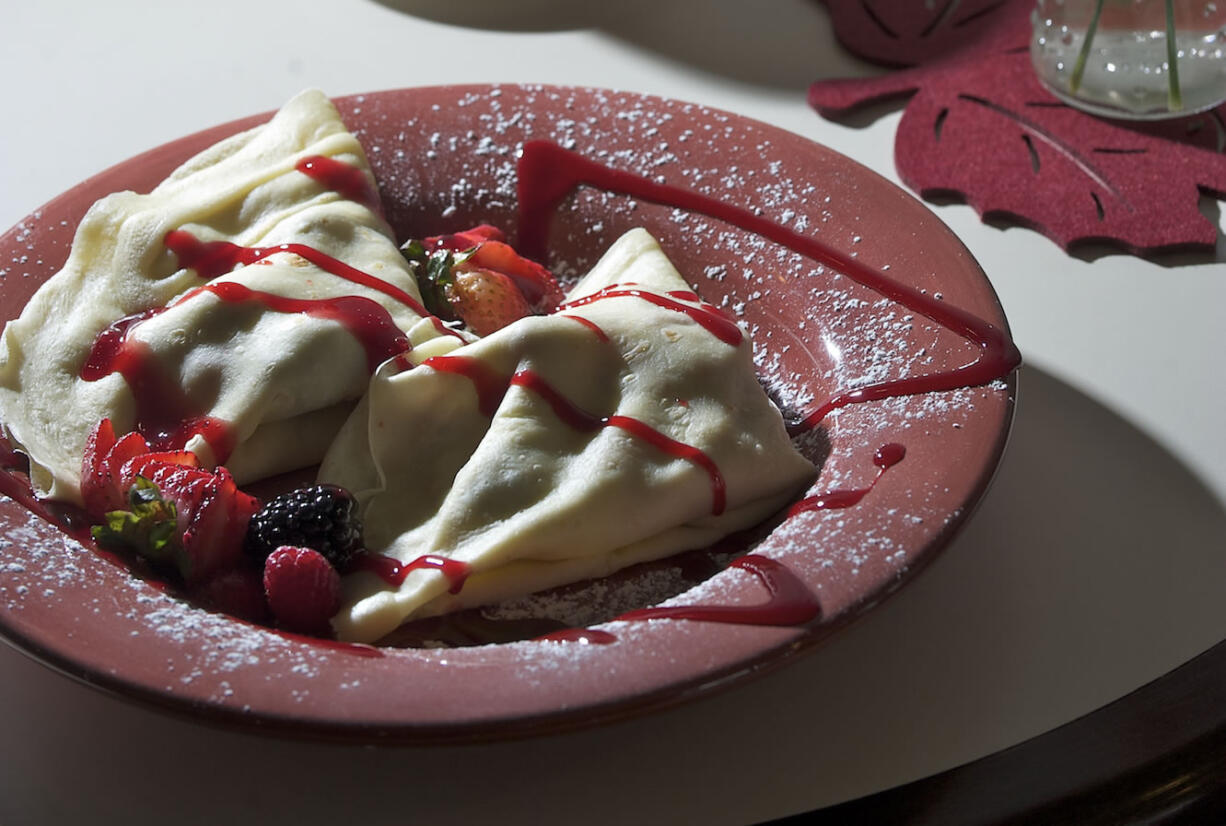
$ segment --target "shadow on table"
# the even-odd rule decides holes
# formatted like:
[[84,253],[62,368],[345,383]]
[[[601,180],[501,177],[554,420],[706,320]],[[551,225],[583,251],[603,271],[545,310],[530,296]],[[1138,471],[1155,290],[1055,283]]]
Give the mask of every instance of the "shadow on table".
[[445,24],[480,29],[516,32],[541,32],[594,29],[644,50],[705,73],[747,84],[803,93],[815,78],[835,75],[876,74],[884,71],[850,57],[836,44],[826,11],[817,0],[776,0],[767,5],[737,0],[622,0],[606,3],[576,2],[569,0],[375,0],[399,12]]
[[[1226,758],[1226,641],[1115,701],[1039,736],[950,770],[796,818],[795,822],[830,824],[858,823],[969,824],[1015,822],[1054,824],[1174,823],[1226,823],[1226,782],[1220,769]],[[1085,508],[1088,514],[1111,509],[1110,498],[1122,492],[1117,511],[1099,533],[1090,523],[1066,533],[1093,557],[1116,551],[1128,573],[1120,578],[1108,562],[1096,589],[1083,592],[1090,608],[1104,620],[1097,638],[1109,647],[1133,644],[1136,624],[1170,624],[1181,590],[1195,602],[1220,598],[1223,521],[1220,507],[1185,471],[1129,434],[1123,422],[1103,420],[1108,430],[1094,441],[1121,446],[1125,458],[1094,462],[1105,475],[1124,471],[1124,485],[1102,485]],[[1206,606],[1196,635],[1212,642],[1223,637],[1221,618]],[[1134,595],[1134,610],[1120,617],[1127,604],[1097,594],[1098,588],[1115,587]],[[1051,400],[1071,403],[1074,416],[1087,405],[1066,388],[1052,385]],[[1143,628],[1143,646],[1159,644],[1167,630]],[[1086,656],[1085,673],[1092,675],[1104,656]],[[1199,574],[1211,582],[1208,589],[1190,584]],[[1061,439],[1050,446],[1063,452],[1074,445]],[[1147,586],[1139,575],[1147,568],[1154,580]],[[1052,427],[1050,432],[1072,436],[1069,428]],[[1007,473],[998,490],[1013,487]],[[1000,520],[1006,528],[1015,515]],[[1095,578],[1092,572],[1083,577],[1090,584]],[[1110,622],[1121,626],[1111,634]]]
[[383,749],[288,742],[208,728],[118,701],[65,679],[0,646],[0,706],[6,746],[0,750],[0,815],[8,822],[161,824],[190,810],[195,822],[396,822],[406,813],[415,821],[442,825],[483,822],[495,811],[501,824],[583,821],[592,825],[664,820],[724,824],[756,822],[865,795],[961,764],[1039,734],[1107,703],[1189,659],[1226,635],[1225,509],[1172,455],[1118,416],[1040,369],[1025,368],[1012,440],[994,486],[956,541],[915,582],[812,653],[764,679],[665,712],[565,735],[486,745]]

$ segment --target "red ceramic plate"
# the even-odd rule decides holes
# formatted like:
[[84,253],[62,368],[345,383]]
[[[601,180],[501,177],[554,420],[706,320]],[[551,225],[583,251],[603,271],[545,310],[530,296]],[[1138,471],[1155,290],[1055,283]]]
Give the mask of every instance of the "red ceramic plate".
[[[10,500],[0,504],[0,629],[9,641],[51,666],[118,695],[242,727],[361,741],[495,738],[588,724],[679,702],[787,662],[899,587],[949,541],[983,493],[1002,453],[1013,408],[1015,372],[953,380],[975,386],[932,391],[921,377],[912,394],[849,403],[831,412],[798,442],[822,467],[809,499],[816,509],[790,516],[765,532],[752,553],[780,563],[821,613],[814,619],[766,625],[675,618],[599,624],[615,641],[603,643],[524,641],[451,648],[373,649],[337,646],[276,633],[187,605],[71,539]],[[940,314],[941,307],[1007,328],[991,286],[962,244],[919,202],[862,166],[794,134],[703,106],[620,92],[550,87],[470,86],[390,91],[338,100],[341,114],[367,148],[391,222],[401,238],[453,231],[484,221],[516,233],[517,157],[525,140],[546,140],[610,169],[712,198],[712,202],[741,212],[715,217],[584,186],[562,200],[554,213],[548,263],[564,276],[581,273],[621,232],[640,224],[653,232],[702,297],[734,314],[752,334],[762,382],[791,415],[799,418],[854,390],[984,363],[984,351]],[[0,238],[0,312],[14,318],[35,288],[62,266],[78,220],[94,200],[116,189],[148,190],[187,157],[223,137],[266,119],[266,114],[206,130],[133,158],[71,189]],[[676,592],[686,565],[669,564],[516,606],[521,614],[616,597],[614,613]],[[671,604],[690,607],[753,606],[771,602],[769,583],[749,569],[733,567],[672,595]],[[938,309],[939,322],[863,283],[862,270],[880,272]],[[783,228],[831,252],[824,265],[762,237],[763,226]],[[667,593],[651,593],[662,572],[683,573]],[[753,233],[727,220],[741,216],[763,222]]]

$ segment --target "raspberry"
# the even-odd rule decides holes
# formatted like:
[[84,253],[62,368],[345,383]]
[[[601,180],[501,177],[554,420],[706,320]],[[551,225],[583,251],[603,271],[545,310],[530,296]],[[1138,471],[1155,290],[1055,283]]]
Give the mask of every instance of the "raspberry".
[[276,497],[264,505],[252,518],[247,529],[244,549],[256,559],[262,561],[278,547],[286,545],[311,548],[319,552],[337,569],[343,569],[354,552],[362,546],[362,528],[356,514],[356,502],[348,491],[338,486],[322,484],[303,487]]
[[324,556],[314,549],[289,546],[283,546],[274,550],[266,559],[263,577],[264,589],[269,607],[279,626],[287,630],[309,634],[326,635],[330,632],[329,621],[340,607],[340,576]]

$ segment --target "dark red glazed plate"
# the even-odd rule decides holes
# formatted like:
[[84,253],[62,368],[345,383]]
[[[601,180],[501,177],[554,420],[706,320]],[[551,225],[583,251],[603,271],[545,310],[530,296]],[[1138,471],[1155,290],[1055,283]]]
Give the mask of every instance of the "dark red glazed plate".
[[[625,229],[647,226],[702,297],[734,314],[752,334],[762,382],[794,421],[810,420],[797,442],[822,468],[803,505],[766,532],[751,552],[770,561],[819,615],[749,610],[760,624],[718,621],[727,606],[779,605],[797,596],[777,593],[762,564],[728,568],[671,597],[686,618],[601,622],[593,634],[452,648],[378,649],[332,645],[259,628],[187,605],[79,544],[13,501],[0,502],[0,630],[9,641],[52,667],[122,696],[233,725],[302,735],[374,742],[496,738],[590,724],[682,701],[786,662],[898,588],[946,544],[982,495],[1002,453],[1012,413],[1016,376],[1003,313],[985,276],[959,241],[920,202],[848,159],[789,132],[701,106],[622,92],[531,86],[472,86],[397,90],[339,99],[341,115],[367,148],[390,220],[401,239],[455,231],[483,221],[500,226],[517,239],[519,155],[526,141],[551,141],[535,183],[564,180],[568,170],[589,181],[608,168],[607,187],[640,190],[638,198],[583,184],[549,207],[548,263],[565,277],[581,274]],[[14,318],[36,287],[63,265],[76,223],[94,200],[114,190],[151,188],[183,160],[222,137],[265,120],[267,114],[209,129],[150,151],[94,177],[49,203],[0,238],[0,311]],[[612,588],[622,609],[656,601],[649,587],[666,566],[515,605],[518,614],[556,614],[559,604],[603,600]],[[660,202],[687,198],[701,196],[686,209]]]

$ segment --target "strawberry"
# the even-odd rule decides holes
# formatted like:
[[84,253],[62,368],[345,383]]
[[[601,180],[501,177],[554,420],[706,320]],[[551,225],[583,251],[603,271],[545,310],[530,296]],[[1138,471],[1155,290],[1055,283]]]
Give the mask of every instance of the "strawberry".
[[147,441],[138,433],[129,433],[117,440],[111,420],[103,418],[95,427],[87,439],[82,465],[81,489],[86,512],[95,520],[101,520],[107,512],[123,508],[128,491],[136,475],[142,474],[140,467],[125,471],[131,462],[140,457],[146,462],[155,460],[198,467],[199,462],[195,455],[186,451],[150,453]]
[[422,242],[428,252],[440,249],[445,249],[453,251],[461,251],[479,246],[486,241],[492,241],[505,242],[505,236],[498,228],[487,224],[482,224],[471,229],[452,234],[429,237]]
[[197,585],[219,572],[233,568],[241,558],[242,544],[251,515],[259,508],[258,500],[240,491],[224,466],[213,471],[201,468],[195,455],[187,451],[150,452],[145,439],[135,432],[116,440],[112,422],[103,418],[89,436],[83,460],[82,489],[86,510],[96,524],[92,535],[101,545],[127,547],[157,563],[172,567],[187,585]]
[[117,441],[113,426],[108,418],[101,419],[88,436],[82,462],[81,489],[85,510],[93,519],[100,519],[106,512],[122,508],[124,501],[124,490],[120,490],[119,481],[113,471],[111,457]]
[[[118,440],[108,455],[107,459],[110,469],[112,480],[122,488],[126,487],[126,482],[122,477],[122,470],[126,463],[139,456],[150,455],[147,442],[139,433],[133,432],[127,434]],[[186,453],[190,459],[179,460],[179,464],[190,460],[198,467],[199,463],[194,454]]]
[[142,474],[155,484],[163,497],[175,503],[181,538],[181,552],[175,561],[182,579],[189,584],[203,581],[215,573],[234,567],[242,557],[242,546],[249,520],[259,506],[258,500],[240,491],[228,471],[223,466],[211,471],[196,467],[157,460],[147,462],[143,456],[125,465],[124,476],[128,475],[133,465],[141,466]]
[[[481,315],[486,323],[491,318],[507,318],[506,323],[530,313],[554,312],[565,298],[555,277],[544,267],[519,255],[505,241],[502,232],[490,225],[482,225],[459,233],[430,237],[420,241],[410,241],[402,247],[405,255],[415,268],[427,307],[440,316],[448,318],[458,317],[481,335],[488,334],[471,327],[468,316],[453,304],[446,290],[461,273],[483,273],[480,277],[486,281],[495,280],[509,282],[520,295],[529,312],[519,312],[520,301],[515,302],[517,314],[502,311],[492,312],[469,309],[469,315]],[[501,296],[511,292],[500,283],[496,289]],[[499,306],[510,306],[509,300],[499,297]],[[490,279],[489,272],[498,275],[500,279]]]
[[81,489],[85,510],[92,517],[96,519],[106,512],[122,506],[122,500],[119,495],[118,487],[111,474],[108,457],[116,442],[113,425],[107,417],[98,422],[87,438],[82,462]]
[[502,273],[483,269],[465,269],[454,272],[452,281],[444,287],[444,294],[453,311],[463,320],[468,329],[480,336],[486,336],[519,319],[532,314],[531,308],[512,280]]
[[279,625],[287,630],[324,636],[330,633],[329,621],[340,607],[340,576],[324,556],[313,549],[282,545],[271,553],[265,563],[263,578],[265,594],[270,608]]
[[547,313],[555,311],[564,300],[563,291],[552,274],[542,266],[519,255],[510,245],[497,241],[487,241],[479,245],[467,263],[469,266],[496,271],[511,278],[533,308],[538,312]]

